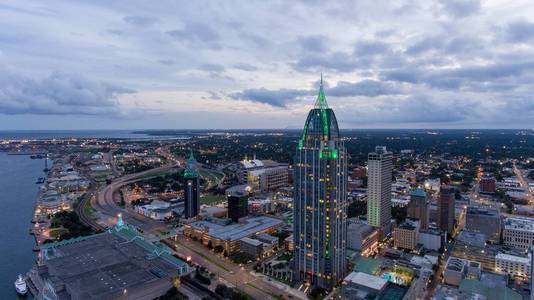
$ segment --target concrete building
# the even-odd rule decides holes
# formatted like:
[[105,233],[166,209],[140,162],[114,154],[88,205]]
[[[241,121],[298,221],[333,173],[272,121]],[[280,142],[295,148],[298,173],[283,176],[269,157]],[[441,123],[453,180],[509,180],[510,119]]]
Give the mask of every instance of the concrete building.
[[347,157],[344,141],[340,138],[338,124],[333,110],[328,107],[321,79],[321,84],[318,97],[314,107],[309,113],[301,136],[298,142],[294,164],[295,175],[294,182],[293,229],[295,250],[294,255],[294,280],[310,283],[314,287],[330,289],[345,277],[346,268],[347,210]]
[[520,217],[509,217],[504,219],[503,234],[503,243],[508,246],[514,247],[515,249],[527,252],[534,244],[534,218]]
[[248,200],[250,196],[250,192],[251,190],[249,186],[245,185],[239,185],[230,188],[226,190],[228,206],[228,217],[234,222],[238,222],[240,218],[246,217],[248,214]]
[[259,169],[249,171],[247,177],[247,184],[249,185],[256,191],[262,192],[275,191],[280,188],[288,185],[288,165],[280,165],[278,166],[270,167],[266,167]]
[[467,272],[467,266],[468,262],[462,259],[456,257],[450,256],[447,261],[444,272],[444,283],[455,286],[459,286],[462,280],[466,276]]
[[440,232],[441,231],[430,229],[426,229],[428,230],[420,230],[418,237],[418,244],[422,245],[424,249],[436,251],[440,249],[443,244],[443,237]]
[[172,204],[171,203],[157,200],[153,200],[150,204],[134,206],[134,211],[140,214],[153,219],[160,221],[172,216],[173,210],[178,210],[178,203]]
[[184,225],[184,235],[191,238],[201,241],[203,245],[214,247],[221,245],[229,256],[240,251],[240,239],[247,237],[252,237],[264,233],[270,233],[274,232],[283,226],[283,221],[275,218],[264,216],[254,217],[245,219],[240,223],[233,223],[229,225],[223,224],[218,224],[204,220],[190,223]]
[[494,193],[495,191],[496,185],[496,181],[495,177],[491,176],[484,176],[480,179],[479,188],[480,193]]
[[246,156],[245,159],[239,163],[237,173],[238,181],[242,184],[246,184],[248,178],[249,172],[256,170],[260,170],[264,168],[265,167],[264,163],[260,160],[256,159],[255,154],[253,159],[248,159]]
[[422,189],[415,189],[410,196],[410,201],[407,207],[407,217],[420,220],[421,229],[427,229],[429,220],[428,211],[428,203],[427,196],[426,192]]
[[392,170],[393,166],[392,161],[392,153],[387,151],[385,146],[377,146],[374,152],[368,154],[368,168],[367,213],[368,224],[374,227],[384,228],[390,224],[391,216],[391,197],[392,175]]
[[407,249],[411,250],[415,250],[418,242],[418,237],[420,226],[420,221],[413,219],[407,219],[395,228],[393,232],[394,246],[397,248]]
[[192,151],[190,157],[187,161],[184,171],[184,179],[185,183],[184,192],[184,217],[187,219],[195,217],[199,214],[200,210],[200,191],[199,176],[197,162],[194,157]]
[[494,243],[500,243],[501,227],[501,220],[500,215],[498,210],[490,208],[480,207],[468,207],[465,218],[465,229],[469,231],[483,233],[485,234],[488,240]]
[[355,178],[362,179],[366,177],[367,175],[367,170],[364,166],[360,166],[353,169],[353,174],[351,175]]
[[247,237],[240,239],[240,252],[247,254],[255,258],[257,258],[261,256],[263,252],[263,243],[260,241],[256,239],[252,239]]
[[455,241],[451,251],[451,255],[460,258],[471,261],[478,261],[486,271],[494,271],[495,261],[495,256],[497,255],[499,248],[498,246],[490,245],[486,244],[486,238],[485,234],[462,230],[455,239]]
[[531,274],[530,281],[530,299],[533,300],[534,300],[534,246],[533,246],[529,249],[530,255],[530,259],[531,259],[530,263],[531,267],[530,274]]
[[529,277],[531,274],[531,259],[530,254],[528,257],[522,256],[513,255],[504,253],[498,253],[495,258],[495,272],[503,274],[507,274],[513,276],[517,276],[525,278]]
[[455,203],[455,189],[449,186],[441,186],[440,191],[438,202],[438,210],[437,221],[439,227],[441,231],[447,232],[448,236],[452,234],[454,229]]
[[152,299],[160,297],[172,287],[172,279],[189,273],[190,269],[188,265],[171,254],[171,250],[161,246],[157,246],[147,241],[132,227],[125,225],[120,218],[117,226],[107,231],[89,236],[75,238],[41,246],[38,262],[28,273],[28,281],[36,299]]
[[384,292],[388,284],[387,280],[380,277],[368,274],[361,272],[352,272],[343,280],[342,287],[342,291],[343,299],[351,300],[370,299],[374,299]]
[[379,234],[377,230],[367,224],[351,222],[347,228],[347,246],[348,248],[356,251],[360,251],[362,256],[369,256],[373,254],[378,247]]

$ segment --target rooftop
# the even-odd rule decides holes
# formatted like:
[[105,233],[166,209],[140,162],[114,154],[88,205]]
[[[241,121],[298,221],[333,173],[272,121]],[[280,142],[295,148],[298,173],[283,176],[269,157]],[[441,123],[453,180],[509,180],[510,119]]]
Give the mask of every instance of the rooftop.
[[495,258],[497,260],[503,260],[515,262],[525,264],[525,265],[529,265],[530,263],[530,259],[529,257],[519,256],[503,253],[498,253]]
[[456,242],[471,246],[480,247],[485,247],[486,242],[487,238],[485,234],[481,233],[464,230],[462,230],[458,235],[456,238]]
[[249,238],[247,237],[243,238],[239,240],[241,241],[254,246],[258,246],[262,245],[262,242],[258,240]]
[[41,251],[43,262],[47,269],[47,274],[42,274],[42,277],[59,286],[64,285],[65,289],[57,288],[65,298],[86,299],[97,299],[112,298],[122,294],[124,289],[141,292],[145,288],[155,287],[162,288],[167,285],[169,279],[188,271],[187,264],[170,254],[170,250],[163,246],[159,246],[147,241],[132,227],[122,224],[105,232],[81,238],[72,239],[43,245]]
[[423,189],[419,188],[415,189],[411,194],[411,196],[422,197],[426,197],[426,193]]
[[199,230],[208,229],[210,235],[215,238],[223,240],[235,241],[269,229],[283,224],[283,221],[278,219],[265,216],[260,216],[247,219],[244,223],[240,223],[227,225],[221,225],[202,220],[197,222],[191,223],[191,227]]
[[530,232],[534,232],[534,220],[533,218],[523,217],[509,217],[505,219],[504,224],[504,229],[507,230],[512,230]]
[[467,215],[480,215],[485,216],[498,218],[499,216],[499,212],[495,209],[480,207],[472,206],[467,209]]
[[377,276],[371,275],[361,272],[351,272],[345,279],[345,281],[354,283],[355,284],[369,288],[377,291],[381,291],[387,284],[389,282],[385,279],[381,278]]

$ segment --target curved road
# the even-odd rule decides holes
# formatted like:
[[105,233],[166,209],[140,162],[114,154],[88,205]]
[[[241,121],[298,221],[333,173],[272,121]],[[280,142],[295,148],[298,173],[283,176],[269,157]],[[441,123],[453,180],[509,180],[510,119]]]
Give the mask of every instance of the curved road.
[[[157,175],[161,173],[164,173],[176,167],[175,165],[166,165],[164,166],[137,173],[124,176],[117,179],[97,192],[95,196],[90,198],[91,206],[98,211],[100,219],[99,226],[104,227],[110,227],[116,224],[118,215],[120,212],[126,222],[135,226],[144,232],[151,232],[160,229],[165,230],[165,224],[164,223],[138,214],[130,210],[125,209],[118,206],[117,203],[118,190],[122,187],[126,185],[151,175]],[[84,216],[81,218],[87,218],[83,209],[83,207],[79,213]]]

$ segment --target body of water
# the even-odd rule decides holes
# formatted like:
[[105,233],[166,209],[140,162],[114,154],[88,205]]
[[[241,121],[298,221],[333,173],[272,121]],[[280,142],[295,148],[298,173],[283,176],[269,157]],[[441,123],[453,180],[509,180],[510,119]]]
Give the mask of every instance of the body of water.
[[33,160],[26,156],[11,156],[0,151],[0,299],[16,299],[17,295],[13,285],[17,275],[26,273],[35,262],[35,254],[32,250],[35,245],[34,237],[29,234],[34,207],[38,190],[38,186],[35,182],[37,178],[43,176],[44,160]]
[[0,139],[11,139],[15,140],[26,139],[42,139],[79,138],[120,139],[145,139],[152,138],[148,134],[140,133],[135,133],[131,130],[11,130],[9,131],[0,131]]

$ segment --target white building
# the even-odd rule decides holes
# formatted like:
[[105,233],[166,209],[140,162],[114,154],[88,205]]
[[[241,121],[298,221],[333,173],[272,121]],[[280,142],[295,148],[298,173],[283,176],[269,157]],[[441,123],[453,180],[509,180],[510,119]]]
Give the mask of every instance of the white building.
[[347,227],[347,247],[352,250],[361,251],[361,256],[370,256],[378,247],[378,231],[370,226],[366,224],[362,223],[350,223]]
[[421,244],[425,249],[438,251],[441,248],[443,239],[439,231],[435,230],[420,230],[418,237],[418,244]]
[[376,296],[381,294],[385,289],[388,283],[387,280],[377,276],[371,275],[361,272],[351,272],[343,281],[342,287],[343,299],[353,300],[366,299],[372,296]]
[[262,192],[270,191],[274,191],[280,188],[288,185],[288,165],[280,165],[278,166],[265,168],[255,169],[248,172],[247,179],[246,181],[254,190]]
[[392,175],[392,153],[387,151],[385,146],[377,146],[374,152],[368,154],[368,188],[367,192],[368,196],[367,215],[369,225],[382,228],[389,225],[391,217],[391,197]]
[[504,220],[503,233],[503,240],[504,244],[526,252],[534,245],[534,219],[525,217],[509,217]]
[[156,220],[163,220],[168,217],[172,216],[172,211],[170,203],[157,200],[155,200],[148,204],[140,206],[135,206],[134,209],[137,213]]
[[518,256],[509,254],[502,253],[498,253],[495,257],[495,270],[497,273],[506,274],[510,275],[515,276],[525,277],[530,276],[531,259],[529,253],[529,257]]

